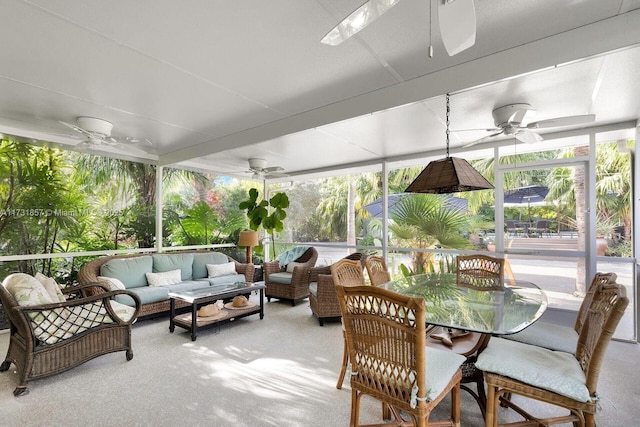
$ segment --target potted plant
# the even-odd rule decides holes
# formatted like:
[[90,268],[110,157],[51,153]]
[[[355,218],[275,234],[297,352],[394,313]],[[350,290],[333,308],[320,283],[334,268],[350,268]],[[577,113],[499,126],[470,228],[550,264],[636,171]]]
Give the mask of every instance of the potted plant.
[[261,225],[270,236],[272,244],[272,253],[275,258],[275,244],[274,233],[282,231],[284,227],[283,221],[286,217],[285,209],[289,207],[289,200],[287,194],[280,192],[276,193],[268,200],[258,201],[259,194],[257,188],[251,188],[248,193],[249,198],[239,204],[239,208],[246,211],[247,216],[249,220],[249,229],[257,231]]

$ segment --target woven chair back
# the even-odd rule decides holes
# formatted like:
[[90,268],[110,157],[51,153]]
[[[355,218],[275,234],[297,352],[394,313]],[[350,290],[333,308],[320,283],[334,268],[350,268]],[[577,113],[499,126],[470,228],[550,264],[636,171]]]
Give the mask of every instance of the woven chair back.
[[384,258],[380,256],[368,256],[365,260],[365,267],[372,286],[379,286],[391,280],[391,278]]
[[492,257],[484,255],[467,255],[469,256],[458,255],[456,261],[457,268],[456,273],[456,280],[458,286],[479,290],[500,290],[504,289],[504,284],[503,280],[504,272],[504,259]]
[[617,279],[617,275],[614,273],[601,273],[599,272],[595,274],[593,279],[587,290],[587,292],[580,306],[574,327],[575,331],[580,334],[589,308],[591,305],[596,291],[604,285],[608,284],[615,283]]
[[579,336],[576,351],[576,356],[586,375],[586,385],[591,395],[595,396],[600,371],[608,345],[629,303],[624,287],[615,283],[609,283],[601,286],[595,290],[592,301],[584,319],[584,323]]
[[349,352],[351,367],[351,388],[373,397],[396,408],[412,413],[422,411],[426,405],[425,356],[426,358],[425,305],[424,299],[400,295],[379,287],[368,286],[346,287],[337,285],[336,290],[340,301],[347,345]]
[[360,286],[365,285],[365,280],[363,272],[364,267],[361,261],[344,258],[331,265],[331,274],[334,285],[351,286]]

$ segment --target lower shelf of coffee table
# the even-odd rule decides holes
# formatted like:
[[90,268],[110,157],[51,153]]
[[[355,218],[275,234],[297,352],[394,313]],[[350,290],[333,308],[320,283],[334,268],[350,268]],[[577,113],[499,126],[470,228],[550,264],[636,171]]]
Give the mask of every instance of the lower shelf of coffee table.
[[[229,309],[225,308],[226,314],[221,317],[210,319],[203,317],[196,317],[196,328],[199,329],[204,328],[208,326],[227,321],[230,321],[234,319],[260,313],[260,306],[256,305],[245,309]],[[186,313],[175,316],[173,320],[175,325],[188,330],[191,331],[192,325],[192,313]]]

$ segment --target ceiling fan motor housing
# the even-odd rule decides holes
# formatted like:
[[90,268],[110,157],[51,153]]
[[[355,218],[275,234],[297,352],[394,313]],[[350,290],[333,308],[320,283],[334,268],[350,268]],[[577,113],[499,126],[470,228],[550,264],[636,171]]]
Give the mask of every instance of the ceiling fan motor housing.
[[112,123],[102,119],[91,117],[81,116],[76,119],[78,126],[83,129],[89,132],[98,134],[106,136],[110,136],[113,125]]
[[251,158],[249,160],[249,165],[251,169],[262,170],[266,168],[267,162],[265,159]]
[[511,124],[520,125],[528,112],[532,110],[529,104],[523,103],[517,103],[515,104],[511,104],[494,109],[492,113],[494,120],[495,126],[502,128],[505,128],[505,134],[510,134],[506,130]]

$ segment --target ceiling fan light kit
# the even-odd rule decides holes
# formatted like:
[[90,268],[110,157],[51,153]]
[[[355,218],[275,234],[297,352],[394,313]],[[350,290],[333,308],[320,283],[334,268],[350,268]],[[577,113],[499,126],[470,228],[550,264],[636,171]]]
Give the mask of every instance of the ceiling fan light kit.
[[446,157],[443,159],[432,161],[427,166],[410,185],[406,188],[405,192],[414,193],[441,194],[470,191],[489,189],[493,189],[495,187],[487,180],[464,159],[449,156],[449,117],[450,113],[449,96],[447,93],[446,98]]

